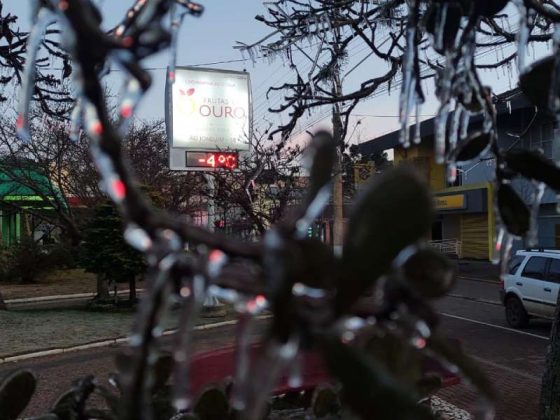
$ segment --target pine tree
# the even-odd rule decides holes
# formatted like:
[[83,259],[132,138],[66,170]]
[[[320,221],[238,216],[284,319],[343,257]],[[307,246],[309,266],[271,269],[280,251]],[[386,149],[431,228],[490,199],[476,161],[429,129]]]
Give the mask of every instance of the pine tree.
[[124,241],[122,230],[122,220],[115,206],[108,202],[104,202],[96,207],[92,218],[84,230],[84,240],[80,252],[80,259],[81,265],[88,272],[97,274],[98,278],[118,282],[129,282],[129,301],[133,303],[136,299],[136,277],[145,271],[146,266],[142,254],[134,249]]

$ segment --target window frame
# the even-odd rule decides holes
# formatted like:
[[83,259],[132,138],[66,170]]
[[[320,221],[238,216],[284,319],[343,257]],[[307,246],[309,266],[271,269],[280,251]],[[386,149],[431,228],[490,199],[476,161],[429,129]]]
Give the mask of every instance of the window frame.
[[558,272],[558,280],[553,280],[548,277],[550,273],[550,270],[552,266],[552,262],[555,261],[557,261],[560,266],[560,259],[558,258],[548,257],[550,261],[549,262],[547,266],[546,279],[546,281],[557,284],[560,284],[560,269]]
[[[550,263],[551,257],[547,256],[535,255],[528,255],[524,265],[523,264],[523,269],[519,275],[522,277],[527,278],[533,280],[544,281],[548,281],[547,278],[548,270]],[[545,260],[545,264],[543,270],[542,278],[536,278],[531,276],[525,275],[525,270],[530,262],[532,258],[539,259],[543,259]]]

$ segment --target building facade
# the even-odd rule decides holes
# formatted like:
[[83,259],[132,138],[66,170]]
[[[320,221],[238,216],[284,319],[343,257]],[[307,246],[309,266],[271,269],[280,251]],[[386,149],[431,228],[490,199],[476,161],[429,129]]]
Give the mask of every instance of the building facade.
[[[399,131],[394,132],[361,144],[359,149],[363,156],[383,150],[394,149],[395,164],[409,163],[413,165],[424,175],[434,194],[434,203],[437,215],[432,228],[431,241],[456,240],[461,243],[461,258],[492,259],[495,238],[499,222],[494,209],[494,191],[493,186],[496,162],[492,155],[488,154],[458,168],[457,180],[451,184],[447,182],[444,165],[435,164],[433,143],[434,135],[434,119],[421,122],[421,143],[406,149],[399,144]],[[498,146],[503,150],[518,148],[537,149],[542,150],[547,157],[556,161],[560,161],[560,143],[557,139],[559,134],[552,117],[538,112],[519,91],[515,90],[501,95],[495,104],[498,114]],[[560,214],[556,212],[557,202],[556,194],[547,188],[542,199],[537,222],[539,247],[548,248],[560,247]],[[513,184],[519,194],[527,203],[531,202],[536,188],[531,182],[521,179],[514,179]],[[469,131],[476,131],[481,125],[480,119],[472,118]],[[522,240],[516,240],[513,249],[524,247]]]

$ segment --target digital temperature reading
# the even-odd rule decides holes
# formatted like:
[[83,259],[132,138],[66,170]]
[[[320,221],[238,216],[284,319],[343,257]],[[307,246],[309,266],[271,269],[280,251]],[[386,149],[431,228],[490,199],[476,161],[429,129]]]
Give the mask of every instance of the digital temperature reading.
[[233,170],[238,168],[238,152],[196,152],[186,151],[186,166],[196,168],[221,169],[226,169]]

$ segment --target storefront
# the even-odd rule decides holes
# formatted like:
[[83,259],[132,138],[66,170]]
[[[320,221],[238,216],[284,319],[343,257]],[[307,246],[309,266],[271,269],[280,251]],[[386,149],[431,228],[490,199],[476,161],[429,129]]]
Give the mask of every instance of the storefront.
[[458,240],[461,244],[461,253],[460,257],[487,260],[491,258],[495,226],[494,214],[492,204],[492,188],[490,183],[483,183],[448,188],[434,193],[434,201],[437,217],[432,228],[432,240]]

